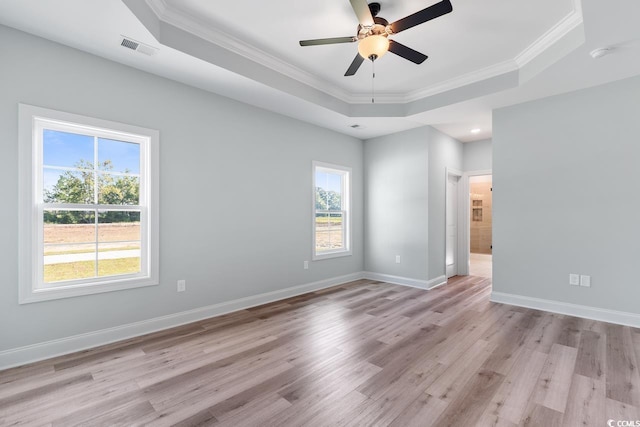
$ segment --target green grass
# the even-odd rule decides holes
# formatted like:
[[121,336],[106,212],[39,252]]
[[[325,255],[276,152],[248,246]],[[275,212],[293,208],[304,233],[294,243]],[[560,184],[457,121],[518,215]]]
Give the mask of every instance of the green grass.
[[329,222],[330,222],[334,225],[339,225],[343,222],[341,217],[330,217],[332,218],[326,217],[317,217],[315,218],[316,224],[325,224]]
[[[46,283],[95,277],[95,265],[94,261],[81,261],[77,262],[44,265],[44,280]],[[104,276],[136,273],[140,271],[140,258],[121,258],[110,260],[100,260],[98,266],[98,276]]]
[[[96,250],[94,245],[91,249],[86,249],[66,250],[68,251],[61,250],[57,250],[59,251],[53,250],[49,251],[45,250],[44,254],[45,256],[52,255],[80,254],[83,253],[92,253]],[[140,246],[122,246],[124,247],[104,248],[99,250],[98,252],[106,252],[124,250],[133,250],[140,249]]]

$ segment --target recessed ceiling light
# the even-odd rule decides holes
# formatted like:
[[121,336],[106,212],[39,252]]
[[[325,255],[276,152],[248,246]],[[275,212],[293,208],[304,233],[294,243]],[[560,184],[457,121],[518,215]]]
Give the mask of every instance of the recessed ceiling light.
[[479,128],[474,128],[473,130],[472,128],[470,132],[473,134],[476,134],[480,132],[482,130]]

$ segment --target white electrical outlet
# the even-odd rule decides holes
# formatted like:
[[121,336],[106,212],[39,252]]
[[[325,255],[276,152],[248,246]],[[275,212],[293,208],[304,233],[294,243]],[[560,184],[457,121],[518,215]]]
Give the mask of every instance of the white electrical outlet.
[[580,284],[580,276],[577,274],[569,274],[569,284],[573,286],[579,286]]
[[177,292],[184,292],[186,289],[186,280],[178,280],[177,283]]
[[591,277],[588,275],[581,275],[580,278],[580,286],[586,287],[590,287],[591,285]]
[[395,261],[397,264],[401,263],[401,260],[400,255],[396,255],[395,260]]
[[309,269],[309,262],[305,260],[303,263],[303,267],[305,270]]

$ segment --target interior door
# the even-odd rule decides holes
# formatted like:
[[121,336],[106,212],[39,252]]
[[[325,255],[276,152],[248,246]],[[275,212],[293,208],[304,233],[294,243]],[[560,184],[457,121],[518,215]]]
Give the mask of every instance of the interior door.
[[446,203],[446,272],[447,278],[457,275],[457,252],[458,230],[458,184],[461,177],[449,174],[447,180]]

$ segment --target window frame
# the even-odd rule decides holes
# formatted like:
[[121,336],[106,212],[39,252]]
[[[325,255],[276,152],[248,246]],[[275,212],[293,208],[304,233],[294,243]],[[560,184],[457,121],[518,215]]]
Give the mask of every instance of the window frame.
[[[151,129],[23,104],[19,104],[19,301],[21,304],[150,286],[159,285],[159,187],[159,159],[158,155],[159,131]],[[102,210],[140,210],[140,247],[141,271],[137,273],[61,281],[59,285],[45,285],[43,275],[44,223],[43,214],[45,208],[66,207],[86,208],[86,205],[63,204],[45,204],[43,198],[43,129],[59,130],[98,137],[138,143],[140,147],[139,200],[135,207],[129,206],[95,205],[96,213]]]
[[[352,170],[350,167],[328,163],[317,161],[312,161],[312,260],[315,261],[352,255],[351,226],[351,182]],[[327,251],[318,253],[316,243],[316,216],[318,212],[316,208],[316,172],[319,170],[324,170],[331,173],[336,173],[342,175],[342,195],[341,199],[344,216],[343,220],[344,226],[344,234],[343,239],[344,245],[343,249]]]

